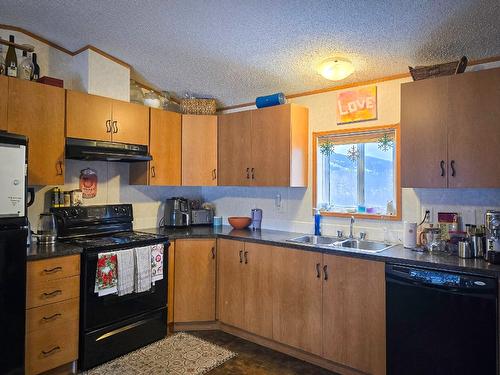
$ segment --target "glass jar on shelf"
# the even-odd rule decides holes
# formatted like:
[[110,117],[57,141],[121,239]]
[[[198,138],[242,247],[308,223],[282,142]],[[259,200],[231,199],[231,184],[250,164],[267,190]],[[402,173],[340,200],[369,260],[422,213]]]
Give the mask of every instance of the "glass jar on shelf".
[[157,93],[152,90],[145,94],[144,99],[144,104],[153,108],[159,108],[161,107],[161,103],[160,98]]
[[28,52],[24,49],[22,53],[23,58],[18,67],[18,72],[17,70],[18,78],[25,80],[31,80],[33,75],[34,67],[34,65],[32,61],[30,56],[28,56]]
[[133,80],[131,80],[130,83],[130,102],[133,103],[144,105],[144,94],[142,90],[137,83]]

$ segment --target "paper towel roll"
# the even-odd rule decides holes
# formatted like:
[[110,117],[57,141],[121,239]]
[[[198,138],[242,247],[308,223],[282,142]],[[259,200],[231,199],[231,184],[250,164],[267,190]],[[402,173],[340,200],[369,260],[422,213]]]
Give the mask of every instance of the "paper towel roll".
[[411,249],[416,248],[417,227],[417,223],[413,223],[405,221],[404,224],[404,231],[403,244],[405,248],[409,248]]

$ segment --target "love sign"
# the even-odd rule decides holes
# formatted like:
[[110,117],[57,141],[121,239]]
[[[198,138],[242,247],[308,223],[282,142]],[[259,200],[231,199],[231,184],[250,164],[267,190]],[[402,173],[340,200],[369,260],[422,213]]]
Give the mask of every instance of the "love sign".
[[362,121],[373,120],[377,118],[377,104],[376,85],[373,86],[365,87],[347,91],[340,92],[337,97],[337,124],[343,124]]

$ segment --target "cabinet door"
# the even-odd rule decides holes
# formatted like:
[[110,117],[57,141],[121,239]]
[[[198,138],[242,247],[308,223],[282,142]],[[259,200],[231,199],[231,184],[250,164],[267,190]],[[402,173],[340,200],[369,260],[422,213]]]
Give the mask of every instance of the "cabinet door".
[[245,243],[241,241],[223,239],[219,239],[217,244],[218,258],[218,276],[217,280],[218,286],[218,319],[224,323],[239,328],[243,328],[243,292],[242,275],[244,267],[243,260],[243,254],[245,250]]
[[402,187],[415,188],[445,188],[447,184],[446,164],[447,160],[447,130],[446,126],[448,106],[448,89],[449,77],[440,77],[442,78],[429,79],[403,84],[401,88],[401,171]]
[[113,130],[112,139],[114,142],[129,143],[133,144],[148,145],[149,141],[149,109],[147,106],[115,100],[112,100],[112,110]]
[[215,321],[215,287],[216,261],[215,256],[216,244],[215,240],[211,239],[191,240],[176,240],[175,246],[174,317],[174,322]]
[[207,115],[182,115],[182,185],[187,186],[217,186],[217,116]]
[[9,79],[8,112],[8,131],[24,135],[29,138],[28,175],[28,184],[33,185],[55,185],[64,183],[64,152],[65,144],[64,129],[65,107],[65,93],[64,89],[17,79]]
[[218,179],[219,185],[232,186],[244,186],[250,184],[251,152],[251,125],[252,111],[244,111],[220,115],[218,119],[218,152],[219,158],[218,162],[219,168]]
[[455,76],[450,80],[449,87],[448,145],[448,157],[449,161],[448,184],[449,188],[500,188],[500,172],[499,161],[500,139],[500,68],[462,74]]
[[287,248],[274,247],[272,251],[273,275],[272,274],[273,296],[273,339],[281,343],[292,346],[317,355],[322,355],[322,342],[321,338],[322,332],[322,280],[319,270],[322,264],[322,253],[304,251]]
[[251,145],[252,165],[253,170],[252,177],[252,184],[259,186],[289,186],[290,182],[290,122],[291,110],[290,105],[281,105],[278,106],[260,109],[252,111],[252,125],[251,129],[252,139]]
[[111,141],[111,122],[112,100],[108,98],[88,94],[80,92],[67,90],[66,97],[67,118],[66,119],[66,137],[106,141]]
[[243,329],[247,331],[263,337],[272,338],[272,333],[273,323],[272,316],[273,312],[272,275],[272,256],[273,246],[260,244],[245,242],[243,282],[244,309],[243,314]]
[[0,130],[7,130],[7,113],[8,93],[8,78],[0,75]]
[[323,356],[327,359],[373,375],[385,375],[386,344],[385,339],[385,267],[383,262],[378,262],[325,254],[323,259],[327,277],[324,281],[323,288]]

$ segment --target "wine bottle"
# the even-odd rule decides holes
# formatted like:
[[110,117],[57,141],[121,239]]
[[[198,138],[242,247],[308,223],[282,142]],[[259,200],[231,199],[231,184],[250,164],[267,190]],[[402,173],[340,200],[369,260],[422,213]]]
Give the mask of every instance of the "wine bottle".
[[33,75],[34,67],[30,57],[28,57],[27,52],[28,51],[23,50],[23,59],[19,65],[18,70],[18,78],[26,80],[31,80]]
[[[17,77],[17,66],[18,68],[17,57],[16,52],[14,46],[10,45],[9,45],[6,56],[6,72],[7,76],[16,77]],[[14,36],[10,34],[9,39],[10,43],[14,43]]]
[[0,75],[4,75],[5,73],[5,60],[3,56],[2,44],[0,44]]
[[38,64],[37,63],[37,55],[38,54],[34,53],[32,55],[32,62],[34,67],[32,80],[37,81],[40,77],[40,68]]

